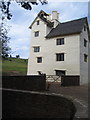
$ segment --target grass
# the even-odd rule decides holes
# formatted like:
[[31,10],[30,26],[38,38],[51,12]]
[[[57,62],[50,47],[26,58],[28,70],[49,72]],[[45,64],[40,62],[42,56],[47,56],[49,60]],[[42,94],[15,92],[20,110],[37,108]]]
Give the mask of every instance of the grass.
[[2,60],[2,75],[26,75],[27,71],[27,59],[13,58],[9,58],[5,60]]

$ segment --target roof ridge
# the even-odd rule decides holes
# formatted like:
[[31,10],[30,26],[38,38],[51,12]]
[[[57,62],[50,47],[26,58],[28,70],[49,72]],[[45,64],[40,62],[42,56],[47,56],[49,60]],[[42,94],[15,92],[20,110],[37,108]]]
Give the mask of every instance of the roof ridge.
[[87,19],[87,17],[83,17],[83,18],[76,19],[65,22],[59,23],[62,24],[68,23],[71,22],[78,21],[83,19]]
[[[82,30],[85,22],[87,22],[87,17],[83,17],[83,18],[76,19],[62,23],[58,24],[55,28],[52,29],[46,37],[46,38],[50,38],[58,36],[62,36],[72,34],[79,34]],[[87,26],[88,26],[88,25],[87,24]]]

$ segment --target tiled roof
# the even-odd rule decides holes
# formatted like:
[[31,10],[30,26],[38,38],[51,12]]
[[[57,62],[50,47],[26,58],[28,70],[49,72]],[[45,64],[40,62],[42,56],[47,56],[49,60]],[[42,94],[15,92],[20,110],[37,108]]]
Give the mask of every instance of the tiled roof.
[[61,23],[57,26],[55,27],[57,28],[53,28],[50,32],[46,37],[46,38],[50,38],[60,36],[72,34],[80,33],[82,30],[84,26],[84,24],[87,20],[87,17],[86,17],[84,18],[83,18],[71,21],[63,23]]

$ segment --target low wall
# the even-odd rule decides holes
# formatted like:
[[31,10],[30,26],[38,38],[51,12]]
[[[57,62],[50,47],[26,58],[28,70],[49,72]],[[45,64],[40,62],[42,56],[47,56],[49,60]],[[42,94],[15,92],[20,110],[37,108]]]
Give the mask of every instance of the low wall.
[[68,76],[61,76],[61,86],[79,86],[80,84],[80,76],[72,76],[66,75]]
[[8,119],[13,118],[17,119],[21,119],[24,118],[22,119],[35,118],[66,118],[68,120],[68,119],[72,120],[74,116],[76,109],[73,103],[69,100],[59,95],[59,96],[48,93],[35,92],[31,91],[30,93],[30,91],[24,92],[20,91],[16,91],[12,90],[14,91],[6,90],[4,89],[2,92],[2,120],[7,118]]
[[44,75],[38,76],[40,75],[37,75],[33,76],[2,76],[2,88],[19,89],[17,90],[28,90],[41,91],[46,89],[46,76]]

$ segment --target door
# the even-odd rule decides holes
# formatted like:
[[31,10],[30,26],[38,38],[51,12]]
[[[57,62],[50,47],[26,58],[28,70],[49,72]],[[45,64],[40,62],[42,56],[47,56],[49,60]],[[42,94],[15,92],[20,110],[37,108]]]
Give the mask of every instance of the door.
[[65,71],[61,70],[56,70],[56,75],[58,76],[65,75]]

